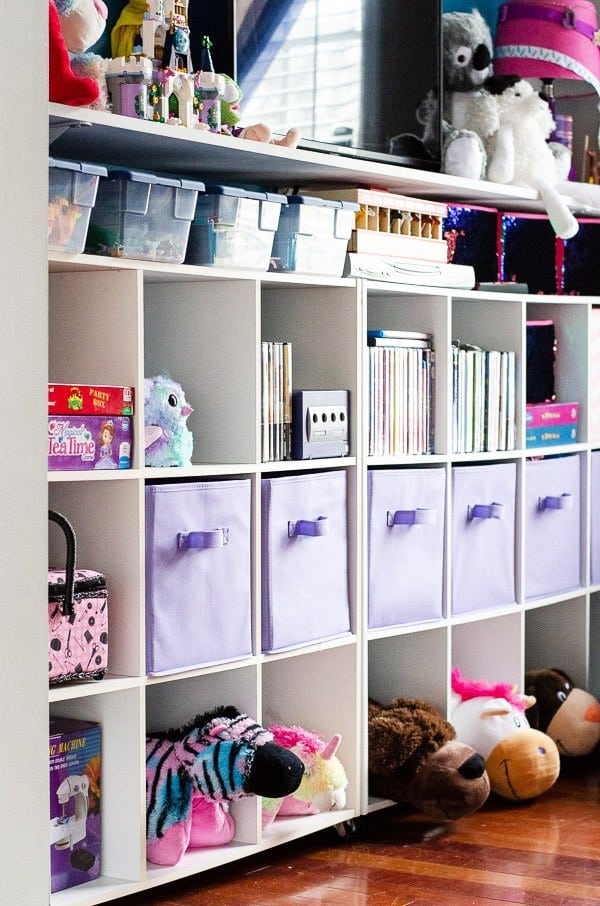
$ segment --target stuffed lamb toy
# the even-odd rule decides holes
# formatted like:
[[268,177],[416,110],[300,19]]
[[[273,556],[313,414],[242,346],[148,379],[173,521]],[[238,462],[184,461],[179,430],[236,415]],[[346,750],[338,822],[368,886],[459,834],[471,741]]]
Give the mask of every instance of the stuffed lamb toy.
[[497,76],[487,80],[483,90],[471,97],[465,109],[465,126],[478,133],[483,141],[487,158],[486,178],[493,182],[531,187],[537,190],[556,234],[563,239],[570,238],[578,232],[578,223],[557,189],[557,185],[566,179],[570,166],[570,153],[563,145],[547,142],[555,126],[548,102],[534,89],[530,82],[515,76]]

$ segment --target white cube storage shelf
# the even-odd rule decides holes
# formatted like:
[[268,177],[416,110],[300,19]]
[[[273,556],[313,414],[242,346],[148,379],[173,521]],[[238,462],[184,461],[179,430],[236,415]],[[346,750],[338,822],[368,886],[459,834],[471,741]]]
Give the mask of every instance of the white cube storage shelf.
[[529,599],[576,589],[581,586],[581,569],[580,456],[576,454],[527,461],[525,468],[524,518],[525,568],[525,597]]
[[444,558],[446,473],[444,468],[368,469],[368,628],[382,627],[441,618],[443,614],[443,562]]
[[[522,684],[524,669],[562,665],[581,686],[600,681],[592,656],[600,638],[600,603],[589,582],[600,583],[600,455],[589,439],[590,300],[420,287],[300,274],[269,274],[54,253],[50,261],[49,379],[142,386],[144,376],[171,370],[195,410],[188,421],[194,433],[193,464],[180,470],[145,469],[142,444],[134,444],[133,468],[121,475],[50,474],[49,505],[70,515],[78,526],[79,562],[104,571],[112,598],[109,676],[99,684],[50,690],[51,713],[100,720],[107,743],[103,766],[105,854],[100,882],[51,896],[51,906],[90,906],[234,861],[382,806],[368,798],[365,698],[423,697],[449,712],[449,666],[456,664],[467,677]],[[171,869],[145,865],[144,732],[185,722],[196,714],[228,703],[265,721],[298,723],[327,736],[342,732],[342,759],[350,780],[345,811],[282,821],[263,833],[258,800],[243,800],[236,809],[235,845],[199,850]],[[433,410],[434,455],[371,458],[366,451],[368,383],[364,354],[369,327],[431,332],[436,358]],[[350,453],[346,458],[263,464],[260,454],[260,341],[266,339],[294,343],[294,388],[350,390]],[[515,350],[517,367],[516,449],[505,453],[452,454],[452,343],[454,339],[486,348]],[[170,542],[167,573],[180,558],[205,567],[210,613],[194,605],[168,623],[179,638],[153,667],[145,659],[156,632],[146,624],[146,600],[157,578],[146,572],[145,533],[153,523],[144,498],[165,487],[183,488],[170,533],[196,535],[187,551]],[[580,402],[579,442],[567,448],[525,449],[525,321],[553,318],[560,339],[555,378],[558,398]],[[575,550],[576,525],[555,542],[527,525],[528,496],[559,452],[567,473],[538,495],[560,498],[579,489],[579,562]],[[187,512],[186,494],[201,496],[231,487],[232,500],[199,522]],[[92,131],[96,148],[108,148],[115,119],[94,112],[92,130],[68,130],[66,142]],[[157,162],[151,137],[136,130],[130,148],[145,170]],[[190,145],[195,173],[200,168],[195,139],[181,143],[176,129],[159,134],[172,148],[169,165]],[[244,550],[213,588],[214,564],[234,549],[241,536]],[[179,579],[162,594],[163,604],[177,614]],[[413,182],[403,182],[404,168],[394,168],[394,190],[416,195]],[[338,164],[314,154],[315,181]],[[566,558],[560,581],[541,565],[545,557],[553,567],[560,557]],[[236,154],[246,159],[250,177],[255,153],[248,141]],[[210,146],[216,160],[233,152],[229,142]],[[143,436],[143,410],[134,414],[135,440]],[[573,518],[578,504],[543,515]],[[286,149],[285,168],[295,165],[294,152]]]

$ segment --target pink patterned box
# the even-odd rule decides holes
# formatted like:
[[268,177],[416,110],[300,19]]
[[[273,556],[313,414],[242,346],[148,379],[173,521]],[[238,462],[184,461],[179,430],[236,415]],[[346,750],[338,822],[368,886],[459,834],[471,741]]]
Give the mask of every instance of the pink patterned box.
[[126,469],[131,468],[133,441],[133,419],[128,416],[79,416],[75,415],[61,416],[48,416],[48,426],[47,449],[49,470],[107,470]]

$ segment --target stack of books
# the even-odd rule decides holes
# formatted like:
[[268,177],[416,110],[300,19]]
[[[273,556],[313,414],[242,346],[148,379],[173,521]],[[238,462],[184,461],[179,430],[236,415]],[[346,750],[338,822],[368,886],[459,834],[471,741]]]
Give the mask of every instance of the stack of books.
[[291,459],[292,395],[292,344],[288,342],[264,341],[261,344],[261,363],[262,375],[261,398],[261,458],[263,462],[287,460]]
[[369,369],[369,414],[368,453],[372,456],[393,456],[431,453],[433,449],[433,394],[435,365],[431,334],[413,331],[391,330],[369,330],[367,337],[367,346]]
[[532,404],[526,404],[526,447],[549,446],[577,442],[577,437],[579,406],[577,402],[561,402],[549,401]]
[[452,452],[457,453],[486,452],[514,450],[516,441],[515,355],[513,351],[484,350],[476,345],[453,342],[452,353],[453,379],[453,389]]

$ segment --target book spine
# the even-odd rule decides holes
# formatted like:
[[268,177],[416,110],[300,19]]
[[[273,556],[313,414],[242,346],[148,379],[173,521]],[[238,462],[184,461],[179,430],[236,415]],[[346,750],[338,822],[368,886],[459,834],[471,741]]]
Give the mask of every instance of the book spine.
[[573,443],[577,442],[577,425],[564,424],[550,427],[530,428],[526,428],[526,447],[549,446]]

